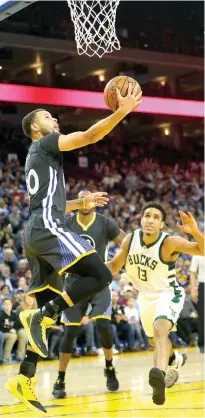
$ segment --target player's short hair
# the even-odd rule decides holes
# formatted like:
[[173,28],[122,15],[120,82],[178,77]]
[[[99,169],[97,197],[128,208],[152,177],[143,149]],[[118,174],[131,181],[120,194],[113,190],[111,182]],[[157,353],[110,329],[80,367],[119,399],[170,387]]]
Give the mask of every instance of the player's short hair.
[[24,133],[27,137],[31,138],[31,124],[34,123],[36,116],[37,113],[41,111],[45,111],[45,109],[36,109],[29,113],[23,118],[22,123],[22,128]]
[[165,222],[167,214],[166,215],[166,211],[163,205],[160,203],[153,201],[151,201],[147,203],[142,207],[141,214],[143,216],[145,211],[150,208],[154,208],[159,210],[161,212],[162,216],[162,220]]

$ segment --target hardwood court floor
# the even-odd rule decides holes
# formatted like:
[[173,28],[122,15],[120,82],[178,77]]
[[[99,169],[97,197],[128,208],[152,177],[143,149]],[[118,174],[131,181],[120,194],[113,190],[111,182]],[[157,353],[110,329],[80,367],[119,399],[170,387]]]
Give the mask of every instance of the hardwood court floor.
[[66,377],[67,398],[62,400],[52,399],[52,386],[57,374],[58,361],[40,362],[38,368],[38,379],[37,390],[39,398],[47,409],[47,414],[32,412],[14,398],[5,390],[4,385],[8,378],[18,373],[18,365],[0,367],[0,418],[22,418],[27,417],[36,418],[44,416],[48,418],[53,417],[62,418],[66,417],[85,418],[106,418],[153,417],[161,418],[172,417],[176,418],[183,417],[204,417],[204,355],[199,353],[198,349],[186,349],[188,356],[188,362],[181,370],[180,377],[177,383],[171,389],[167,390],[167,396],[165,404],[161,406],[154,405],[151,398],[151,389],[148,384],[148,373],[152,365],[152,353],[125,354],[114,357],[114,363],[117,370],[120,383],[120,390],[115,393],[108,393],[105,386],[105,380],[103,374],[104,360],[103,356],[93,359],[82,358],[71,362]]

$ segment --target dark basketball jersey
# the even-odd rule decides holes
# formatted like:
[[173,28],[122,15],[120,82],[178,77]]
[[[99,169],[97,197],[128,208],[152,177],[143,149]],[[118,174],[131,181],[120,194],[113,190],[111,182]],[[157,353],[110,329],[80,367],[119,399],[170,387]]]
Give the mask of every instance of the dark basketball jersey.
[[96,250],[99,255],[103,261],[106,261],[108,249],[108,243],[116,238],[120,233],[120,229],[118,225],[112,218],[106,217],[98,213],[94,213],[92,221],[85,228],[79,221],[78,214],[71,216],[66,216],[66,226],[73,232],[77,233],[92,245]]
[[30,201],[30,209],[31,213],[36,211],[41,212],[44,219],[52,227],[51,223],[53,218],[59,218],[61,222],[65,220],[65,214],[66,200],[62,153],[58,147],[58,140],[60,133],[52,133],[45,136],[41,139],[32,143],[29,149],[28,154],[26,159],[25,170],[27,189]]

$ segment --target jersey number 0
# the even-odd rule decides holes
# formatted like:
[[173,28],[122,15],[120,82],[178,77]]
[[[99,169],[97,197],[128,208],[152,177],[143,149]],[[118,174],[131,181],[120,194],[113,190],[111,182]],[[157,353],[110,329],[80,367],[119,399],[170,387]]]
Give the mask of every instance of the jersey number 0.
[[[28,176],[26,180],[27,188],[30,195],[32,195],[36,194],[39,188],[39,178],[35,170],[33,169],[31,169],[28,174]],[[32,180],[33,185],[31,187],[31,178]]]

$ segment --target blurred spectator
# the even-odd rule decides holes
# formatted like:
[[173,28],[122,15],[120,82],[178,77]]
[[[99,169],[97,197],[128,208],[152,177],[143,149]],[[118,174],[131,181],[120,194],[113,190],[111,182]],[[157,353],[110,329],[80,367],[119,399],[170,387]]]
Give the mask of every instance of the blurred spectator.
[[136,350],[133,343],[133,335],[132,331],[131,326],[128,322],[128,318],[125,314],[125,308],[121,305],[119,303],[119,296],[117,291],[113,290],[112,293],[112,308],[111,323],[114,341],[115,347],[117,350],[121,351],[121,344],[122,344],[120,340],[124,340],[125,344],[127,344],[127,350],[130,351],[136,351]]
[[98,354],[96,347],[94,335],[94,324],[93,320],[88,317],[89,316],[84,316],[81,321],[81,325],[79,328],[78,338],[83,335],[84,335],[85,339],[86,352],[85,353],[86,356],[97,356]]
[[120,274],[117,274],[113,276],[113,280],[111,284],[111,286],[112,290],[116,290],[118,293],[120,290],[120,283],[119,285],[120,281]]
[[191,291],[191,295],[193,302],[197,303],[196,294],[196,280],[198,283],[198,303],[197,307],[199,318],[199,338],[198,343],[200,350],[200,352],[204,353],[204,294],[205,272],[204,265],[205,261],[205,257],[197,256],[193,256],[192,261],[190,267],[190,275]]
[[31,270],[29,269],[27,269],[25,273],[25,277],[27,282],[27,285],[31,279]]
[[[9,247],[8,243],[6,244],[4,244],[2,253],[0,255],[0,263],[2,263],[2,262],[8,266],[9,267],[12,274],[15,272],[18,262],[16,255],[14,253],[13,249],[9,248]],[[8,238],[8,242],[11,240],[13,241],[13,238]]]
[[[0,217],[2,218],[6,218],[8,215],[8,211],[7,206],[3,198],[1,196],[0,201]],[[0,194],[4,195],[3,194],[3,187],[2,190],[1,189]],[[1,234],[2,236],[2,233]]]
[[[1,243],[3,247],[3,248],[8,248],[8,241],[9,239],[13,239],[14,237],[13,229],[11,225],[12,224],[8,224],[2,229],[1,234]],[[6,244],[5,247],[4,246],[4,244]],[[9,219],[8,220],[9,222]]]
[[35,297],[32,297],[28,295],[21,292],[20,293],[22,294],[22,298],[20,302],[18,308],[17,306],[16,312],[19,313],[22,311],[33,309],[37,309],[37,305]]
[[176,274],[177,280],[180,286],[184,287],[188,284],[189,280],[189,271],[186,265],[185,260],[183,257],[179,257],[176,263]]
[[138,181],[138,178],[135,172],[132,169],[130,170],[129,171],[125,177],[124,184],[126,189],[129,190],[134,191],[136,190],[136,186]]
[[88,168],[88,159],[86,155],[85,156],[82,150],[80,150],[78,156],[79,154],[78,159],[78,166],[81,168]]
[[0,276],[4,281],[4,282],[10,289],[10,291],[13,291],[17,286],[15,278],[11,275],[9,266],[3,264],[1,268],[1,276]]
[[5,298],[3,301],[3,308],[0,312],[0,331],[4,333],[3,363],[10,363],[12,359],[11,354],[13,347],[17,340],[17,344],[16,359],[22,361],[24,357],[27,338],[25,330],[23,329],[17,314],[16,312],[12,310],[12,304],[11,299]]
[[18,277],[25,277],[26,273],[28,269],[28,263],[26,259],[20,259],[18,263],[18,267],[15,273],[15,276]]
[[17,284],[17,288],[22,290],[26,293],[28,290],[28,285],[25,277],[20,277],[18,280]]
[[21,220],[20,217],[20,212],[18,207],[16,206],[12,206],[12,211],[10,215],[9,216],[9,221],[15,233],[15,231],[17,231],[20,225]]
[[2,299],[3,301],[3,299],[11,296],[11,291],[8,285],[6,284],[5,284],[1,287],[0,291],[1,289],[1,295],[0,295]]
[[127,318],[131,328],[130,335],[131,343],[131,347],[141,349],[145,349],[146,344],[148,347],[148,340],[145,341],[144,337],[140,320],[139,310],[136,307],[136,301],[134,297],[129,297],[127,301],[127,305],[124,310],[125,314]]
[[122,292],[121,290],[119,297],[120,295],[120,304],[128,306],[127,305],[127,300],[128,302],[129,298],[132,298],[133,296],[133,287],[129,285],[125,285],[123,288]]
[[187,284],[185,288],[185,293],[186,291],[184,305],[177,323],[177,331],[178,335],[182,338],[182,340],[189,344],[191,346],[195,346],[197,345],[198,335],[198,315],[196,310],[191,299],[190,288],[190,284]]
[[24,289],[17,289],[15,293],[14,292],[12,301],[13,305],[13,310],[16,310],[17,311],[22,301],[24,300],[25,294],[23,290]]

